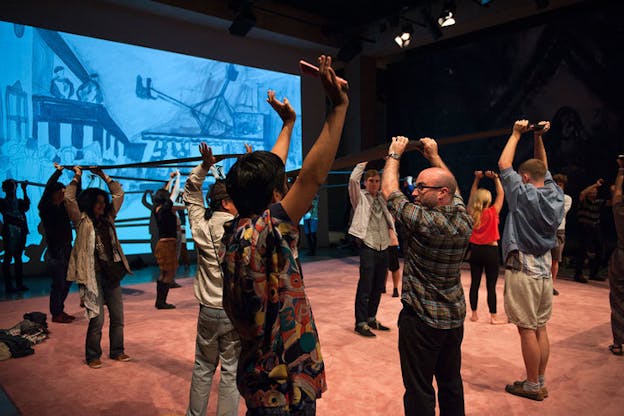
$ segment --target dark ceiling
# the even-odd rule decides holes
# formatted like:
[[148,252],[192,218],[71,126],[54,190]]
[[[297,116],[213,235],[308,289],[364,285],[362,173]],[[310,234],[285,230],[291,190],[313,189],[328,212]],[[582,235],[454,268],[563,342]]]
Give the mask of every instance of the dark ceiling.
[[[393,40],[402,25],[409,24],[414,28],[410,49],[500,26],[516,21],[549,15],[583,3],[591,3],[587,0],[490,0],[485,7],[480,0],[353,0],[348,1],[332,0],[226,0],[219,1],[201,0],[158,0],[150,3],[158,3],[169,6],[174,14],[176,9],[222,20],[222,27],[226,27],[239,18],[245,36],[281,41],[288,39],[291,45],[309,47],[321,46],[334,48],[348,60],[360,53],[376,58],[389,59],[403,53]],[[455,5],[457,22],[454,26],[439,28],[436,22],[439,14],[449,2]],[[297,40],[306,44],[297,45]]]

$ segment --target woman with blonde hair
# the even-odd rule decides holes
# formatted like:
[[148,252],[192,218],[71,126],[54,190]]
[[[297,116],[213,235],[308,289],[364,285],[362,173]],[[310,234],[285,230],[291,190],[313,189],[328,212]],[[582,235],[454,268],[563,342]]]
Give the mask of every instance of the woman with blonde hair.
[[[491,315],[490,324],[499,324],[496,317],[497,309],[496,284],[499,272],[498,247],[498,241],[500,237],[498,228],[499,222],[499,215],[504,199],[504,192],[499,175],[492,171],[476,171],[470,194],[468,210],[473,219],[473,232],[470,238],[470,255],[471,283],[469,296],[472,313],[470,321],[477,321],[478,293],[482,276],[484,269],[486,276],[487,298],[488,307]],[[492,204],[492,196],[489,190],[477,186],[484,176],[494,180],[496,191],[496,198]]]

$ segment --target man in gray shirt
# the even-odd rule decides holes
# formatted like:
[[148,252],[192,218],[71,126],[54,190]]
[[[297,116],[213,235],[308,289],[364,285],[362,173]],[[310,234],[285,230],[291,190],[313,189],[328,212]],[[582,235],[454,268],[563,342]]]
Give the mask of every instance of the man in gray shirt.
[[[369,170],[364,174],[367,162],[360,162],[354,169],[350,177],[348,187],[350,200],[354,210],[354,214],[349,233],[360,240],[360,277],[358,283],[355,302],[355,318],[356,322],[355,331],[362,336],[371,337],[375,336],[371,329],[387,331],[390,329],[377,321],[376,315],[385,283],[388,267],[388,255],[387,251],[390,240],[389,229],[395,230],[393,220],[386,206],[386,202],[379,191],[381,178],[377,170]],[[361,189],[360,183],[363,173],[365,189]]]

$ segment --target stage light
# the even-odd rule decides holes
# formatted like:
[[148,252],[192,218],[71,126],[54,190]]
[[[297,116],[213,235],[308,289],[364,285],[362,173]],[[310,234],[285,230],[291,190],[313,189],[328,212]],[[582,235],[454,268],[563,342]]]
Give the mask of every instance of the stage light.
[[442,27],[450,26],[456,23],[455,19],[455,15],[456,7],[454,1],[446,1],[439,16],[438,20],[438,24]]
[[412,38],[413,30],[413,26],[408,23],[402,25],[401,31],[394,39],[398,46],[402,48],[407,47],[410,43]]

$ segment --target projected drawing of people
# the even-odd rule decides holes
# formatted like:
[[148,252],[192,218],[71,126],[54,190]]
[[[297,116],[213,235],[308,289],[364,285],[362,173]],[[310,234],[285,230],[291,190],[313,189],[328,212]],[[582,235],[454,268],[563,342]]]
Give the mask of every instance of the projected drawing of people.
[[[4,246],[4,257],[2,267],[2,271],[5,284],[5,293],[11,293],[17,291],[26,291],[29,289],[23,283],[22,256],[24,249],[28,232],[28,226],[26,218],[26,213],[30,207],[30,200],[26,192],[27,183],[22,181],[21,186],[23,192],[24,198],[19,200],[16,196],[17,182],[13,179],[7,179],[2,184],[2,189],[5,193],[5,198],[0,198],[0,214],[2,214],[3,220],[0,224],[2,231],[2,235]],[[11,260],[15,260],[14,271],[15,287],[13,284],[10,272]]]
[[54,75],[50,85],[50,94],[56,98],[65,99],[69,99],[73,96],[74,92],[74,86],[71,80],[65,77],[65,70],[63,66],[56,66],[54,69]]
[[81,84],[76,92],[77,97],[80,101],[98,104],[102,104],[103,98],[99,83],[99,78],[98,74],[93,73],[88,80]]

